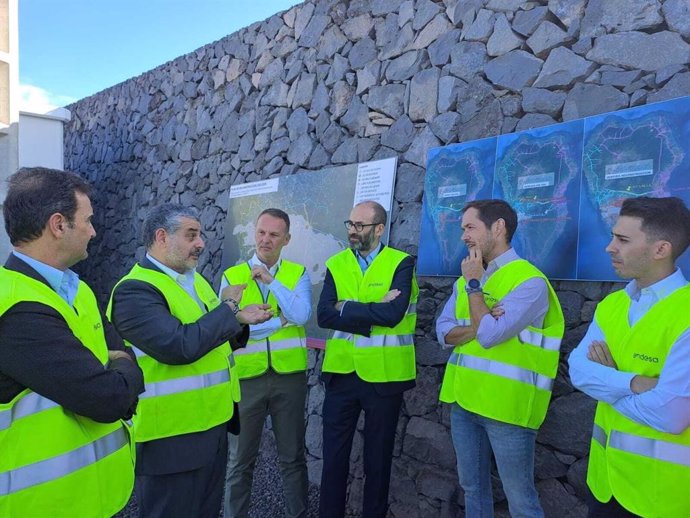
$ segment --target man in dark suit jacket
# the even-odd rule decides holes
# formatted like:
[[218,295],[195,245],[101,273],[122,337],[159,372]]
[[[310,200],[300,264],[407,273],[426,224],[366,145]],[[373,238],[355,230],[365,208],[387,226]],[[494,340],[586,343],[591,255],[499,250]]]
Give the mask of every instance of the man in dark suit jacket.
[[409,255],[381,244],[380,239],[385,229],[386,211],[377,202],[368,201],[355,205],[346,223],[350,247],[329,259],[326,264],[328,268],[317,310],[319,327],[335,330],[332,337],[327,340],[322,375],[326,390],[323,408],[323,464],[320,501],[320,517],[337,518],[344,516],[346,491],[351,446],[360,412],[365,411],[363,518],[384,517],[387,511],[393,447],[403,392],[415,386],[415,363],[413,338],[416,320],[415,304],[419,290],[414,275],[414,260]]
[[[239,310],[238,303],[243,287],[231,287],[223,291],[220,304],[209,284],[194,270],[204,245],[197,209],[166,203],[151,210],[144,223],[143,235],[147,251],[146,257],[113,289],[110,311],[113,323],[123,338],[134,347],[145,374],[147,390],[142,396],[143,403],[134,425],[137,443],[136,492],[142,517],[218,518],[220,510],[226,470],[227,430],[238,426],[235,402],[240,395],[234,388],[233,365],[227,342],[232,341],[235,348],[245,344],[249,333],[247,324],[265,321],[271,316],[264,305],[256,305]],[[176,388],[175,383],[181,379],[190,380],[191,386]],[[162,397],[153,388],[161,383],[167,387]],[[207,386],[219,374],[226,374],[217,381],[221,387]]]
[[[95,517],[114,514],[126,505],[133,487],[132,455],[126,423],[136,407],[138,396],[144,389],[142,372],[109,322],[103,318],[92,291],[70,268],[87,256],[87,244],[96,235],[91,220],[90,186],[76,174],[44,168],[24,168],[12,176],[3,209],[6,229],[14,249],[0,273],[0,451],[0,480],[9,481],[0,491],[0,516],[11,518],[46,515]],[[112,438],[117,446],[116,451],[106,444]],[[99,494],[102,487],[108,487],[108,494]]]

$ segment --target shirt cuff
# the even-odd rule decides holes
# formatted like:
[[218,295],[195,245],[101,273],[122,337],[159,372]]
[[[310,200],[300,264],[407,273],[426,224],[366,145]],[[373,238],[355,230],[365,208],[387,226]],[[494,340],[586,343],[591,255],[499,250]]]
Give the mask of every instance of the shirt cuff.
[[636,374],[627,372],[620,371],[615,369],[611,369],[607,377],[607,383],[610,388],[610,393],[618,399],[622,397],[633,395],[635,393],[630,389],[631,381]]

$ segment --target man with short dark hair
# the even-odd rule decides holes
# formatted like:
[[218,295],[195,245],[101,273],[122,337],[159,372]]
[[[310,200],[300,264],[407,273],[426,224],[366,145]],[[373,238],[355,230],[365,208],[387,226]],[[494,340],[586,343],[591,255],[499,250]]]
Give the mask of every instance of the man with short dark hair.
[[690,241],[690,212],[681,199],[639,197],[624,200],[607,249],[618,277],[631,280],[624,289],[610,294],[599,303],[586,335],[569,357],[570,375],[573,385],[598,401],[591,441],[587,480],[591,492],[589,516],[593,518],[647,516],[678,518],[690,516],[690,500],[687,496],[690,478],[690,322],[687,317],[690,304],[690,286],[675,262],[687,248]]
[[320,499],[320,517],[325,518],[340,518],[344,516],[349,463],[353,438],[360,413],[364,411],[364,481],[362,517],[386,517],[394,440],[404,391],[414,387],[416,375],[414,341],[418,287],[414,273],[414,259],[406,253],[384,245],[379,241],[385,230],[386,210],[375,201],[364,201],[354,206],[345,225],[350,246],[326,261],[327,271],[317,310],[319,326],[335,331],[327,341],[322,369],[325,392],[323,407],[323,462]]
[[25,168],[11,176],[3,210],[6,229],[14,249],[0,273],[0,517],[21,518],[36,516],[100,518],[118,513],[129,500],[134,482],[133,453],[128,426],[124,421],[132,416],[143,387],[142,373],[109,322],[103,318],[92,290],[69,268],[88,256],[87,244],[96,235],[91,220],[90,186],[76,174],[45,168]]
[[249,260],[226,269],[221,282],[221,290],[230,285],[246,285],[240,307],[254,303],[269,303],[275,317],[263,323],[251,325],[249,339],[245,347],[236,350],[235,355],[242,394],[239,407],[242,418],[242,429],[239,435],[229,439],[229,472],[224,514],[225,518],[244,518],[248,516],[254,467],[260,444],[266,415],[270,415],[284,487],[287,518],[307,518],[308,479],[305,455],[305,402],[307,390],[307,357],[305,325],[311,314],[311,282],[304,266],[282,258],[280,253],[290,241],[290,220],[288,214],[278,208],[267,208],[258,216],[255,229],[255,253]]
[[134,423],[134,436],[137,442],[136,493],[141,516],[148,518],[217,518],[220,512],[226,470],[227,432],[237,421],[236,403],[241,395],[230,343],[236,348],[245,342],[248,334],[247,324],[265,321],[271,316],[266,305],[238,307],[244,286],[230,287],[223,291],[221,302],[208,282],[194,270],[204,247],[198,210],[169,202],[152,208],[143,224],[143,239],[148,253],[113,289],[109,310],[115,327],[136,353],[145,375],[146,386]]
[[451,404],[451,432],[456,455],[460,483],[464,490],[466,516],[493,517],[493,501],[491,477],[491,455],[493,451],[512,517],[537,518],[544,515],[534,483],[534,450],[537,431],[545,417],[558,367],[560,343],[564,332],[564,319],[556,294],[544,274],[529,262],[520,258],[510,244],[517,227],[517,213],[504,200],[471,201],[463,208],[462,237],[470,253],[461,263],[462,275],[454,285],[452,294],[437,321],[436,332],[442,347],[455,347],[448,361],[439,399]]

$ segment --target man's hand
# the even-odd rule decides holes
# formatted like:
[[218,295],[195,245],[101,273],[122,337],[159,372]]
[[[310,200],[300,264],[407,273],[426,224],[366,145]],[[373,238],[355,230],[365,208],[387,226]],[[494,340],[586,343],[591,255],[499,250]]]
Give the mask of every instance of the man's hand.
[[595,340],[590,345],[588,350],[587,357],[590,360],[605,366],[617,369],[617,365],[611,354],[607,344],[603,341]]
[[462,260],[461,267],[461,271],[462,275],[466,281],[473,279],[481,279],[485,272],[481,250],[476,246],[469,249],[469,255]]
[[385,294],[381,300],[381,302],[391,302],[401,294],[400,290],[396,289],[392,289]]
[[239,303],[242,297],[244,289],[248,286],[245,284],[239,284],[237,285],[229,285],[224,288],[221,293],[221,300],[231,298]]
[[112,361],[119,358],[124,358],[133,361],[131,357],[127,352],[118,350],[109,350],[108,353],[108,357],[109,361]]
[[264,322],[268,320],[273,316],[272,311],[270,311],[271,306],[268,304],[252,304],[245,307],[235,315],[237,320],[242,324],[256,324]]
[[252,267],[251,274],[252,279],[261,283],[267,285],[274,281],[274,277],[270,273],[267,268],[263,265],[256,265]]
[[638,394],[648,391],[656,387],[658,381],[658,377],[652,377],[640,375],[636,375],[631,379],[630,386],[631,391]]
[[497,320],[497,319],[505,314],[505,310],[500,302],[498,302],[491,308],[490,309],[490,313],[493,318]]

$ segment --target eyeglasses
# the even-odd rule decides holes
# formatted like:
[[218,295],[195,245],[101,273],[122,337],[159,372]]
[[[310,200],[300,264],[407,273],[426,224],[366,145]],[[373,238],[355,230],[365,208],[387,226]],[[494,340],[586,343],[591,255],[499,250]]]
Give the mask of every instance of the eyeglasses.
[[357,222],[353,222],[350,220],[345,220],[344,224],[347,230],[351,230],[353,227],[357,232],[361,232],[365,227],[375,226],[380,224],[381,223],[362,224],[364,223]]

